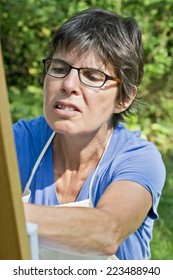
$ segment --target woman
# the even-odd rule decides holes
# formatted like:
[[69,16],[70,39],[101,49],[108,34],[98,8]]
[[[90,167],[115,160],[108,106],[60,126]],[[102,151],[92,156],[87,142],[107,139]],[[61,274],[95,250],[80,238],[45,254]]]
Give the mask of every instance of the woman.
[[[165,178],[165,169],[160,155],[153,144],[141,138],[139,132],[129,132],[120,121],[128,111],[135,99],[143,72],[143,57],[140,28],[135,20],[131,18],[124,18],[116,14],[100,9],[88,9],[75,16],[65,23],[55,34],[52,40],[49,56],[43,60],[44,68],[44,116],[28,121],[21,120],[13,126],[23,191],[29,191],[29,203],[24,204],[27,221],[39,224],[39,237],[41,243],[58,251],[66,252],[75,255],[80,259],[80,255],[98,256],[115,256],[119,259],[150,259],[150,244],[154,220],[158,217],[157,209]],[[63,207],[53,207],[59,205]]]

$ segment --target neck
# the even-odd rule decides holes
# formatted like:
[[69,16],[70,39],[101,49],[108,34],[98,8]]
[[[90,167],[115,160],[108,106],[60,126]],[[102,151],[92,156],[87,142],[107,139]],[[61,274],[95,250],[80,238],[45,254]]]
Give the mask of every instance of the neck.
[[81,166],[85,166],[89,163],[93,162],[97,164],[102,155],[104,151],[109,138],[112,132],[112,128],[105,131],[100,131],[94,132],[89,135],[78,135],[72,136],[60,134],[56,134],[56,135],[53,141],[54,164],[61,165],[63,168],[73,170],[79,170]]

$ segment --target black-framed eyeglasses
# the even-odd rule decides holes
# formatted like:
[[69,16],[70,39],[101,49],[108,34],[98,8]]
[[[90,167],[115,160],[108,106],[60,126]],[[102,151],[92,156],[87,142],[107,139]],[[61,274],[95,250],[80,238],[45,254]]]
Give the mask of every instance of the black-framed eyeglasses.
[[45,73],[55,78],[63,78],[67,76],[71,70],[71,69],[75,69],[78,71],[78,75],[81,82],[85,85],[92,87],[99,88],[101,87],[109,80],[115,81],[117,84],[121,83],[120,79],[119,78],[110,76],[99,70],[98,70],[91,68],[80,68],[74,67],[61,60],[57,59],[47,58],[49,59],[43,59],[42,61],[44,65],[44,69]]

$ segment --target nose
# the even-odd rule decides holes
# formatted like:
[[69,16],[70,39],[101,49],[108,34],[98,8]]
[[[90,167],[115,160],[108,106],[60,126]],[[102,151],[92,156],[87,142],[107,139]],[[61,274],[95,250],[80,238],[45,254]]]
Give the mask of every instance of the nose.
[[80,82],[78,72],[78,70],[73,68],[74,69],[71,69],[67,76],[62,79],[62,87],[63,91],[64,91],[70,94],[78,94],[79,90]]

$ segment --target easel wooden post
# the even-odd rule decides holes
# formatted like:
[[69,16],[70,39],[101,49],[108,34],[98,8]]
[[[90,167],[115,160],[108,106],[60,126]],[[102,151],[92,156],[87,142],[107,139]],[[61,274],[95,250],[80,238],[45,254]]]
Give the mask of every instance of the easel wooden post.
[[23,208],[21,197],[20,179],[19,178],[17,163],[11,125],[11,121],[8,102],[7,93],[4,70],[3,69],[3,61],[2,57],[1,44],[0,47],[0,260],[18,260],[31,259],[28,236],[26,230],[26,225]]

